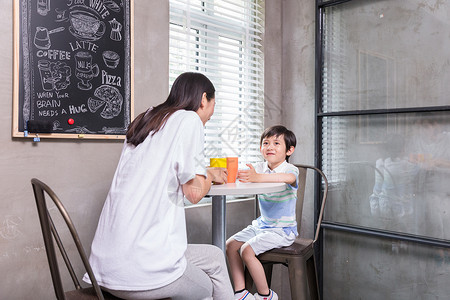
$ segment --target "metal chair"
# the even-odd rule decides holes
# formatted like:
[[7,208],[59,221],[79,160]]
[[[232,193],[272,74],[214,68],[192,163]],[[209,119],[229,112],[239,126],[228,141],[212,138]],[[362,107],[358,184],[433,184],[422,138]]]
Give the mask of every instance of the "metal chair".
[[[79,300],[98,299],[121,299],[101,290],[92,271],[91,267],[73,223],[69,215],[61,202],[55,193],[46,184],[35,178],[31,180],[34,193],[47,255],[48,260],[55,293],[58,300],[65,299],[75,299]],[[51,198],[61,214],[71,234],[87,273],[92,283],[93,287],[85,288],[81,287],[68,256],[47,208],[45,193]],[[70,274],[76,289],[71,291],[64,292],[56,255],[53,239],[54,238]]]
[[[277,248],[258,255],[258,258],[261,262],[265,270],[269,288],[271,283],[272,269],[274,264],[282,264],[288,267],[291,295],[292,300],[309,299],[320,299],[314,252],[314,245],[319,236],[322,219],[328,191],[328,182],[326,177],[321,170],[313,166],[296,164],[295,166],[299,168],[297,210],[296,208],[298,227],[300,227],[306,183],[306,175],[308,169],[313,170],[320,175],[324,186],[321,206],[316,229],[314,239],[307,239],[298,237],[292,245],[288,247]],[[247,268],[245,271],[246,289],[253,290],[253,281]]]

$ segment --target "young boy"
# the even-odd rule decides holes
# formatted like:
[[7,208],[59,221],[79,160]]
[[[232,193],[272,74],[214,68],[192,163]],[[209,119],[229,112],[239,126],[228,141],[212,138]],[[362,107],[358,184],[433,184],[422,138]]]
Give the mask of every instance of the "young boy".
[[[277,294],[269,289],[262,265],[256,256],[271,249],[291,245],[298,234],[295,212],[296,208],[298,169],[287,161],[294,151],[296,144],[296,138],[293,132],[282,126],[273,126],[265,130],[261,136],[260,149],[265,161],[254,166],[247,164],[250,170],[239,170],[238,179],[242,182],[283,182],[287,185],[284,191],[275,193],[263,194],[258,197],[261,216],[255,220],[246,228],[229,238],[226,243],[226,252],[233,281],[236,300],[250,300],[255,299],[260,300],[278,300]],[[244,264],[249,270],[258,292],[252,295],[245,289]]]

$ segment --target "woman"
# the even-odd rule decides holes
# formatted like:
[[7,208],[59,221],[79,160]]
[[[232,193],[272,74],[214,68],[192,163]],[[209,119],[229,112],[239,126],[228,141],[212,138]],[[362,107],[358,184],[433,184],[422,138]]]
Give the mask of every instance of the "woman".
[[203,151],[204,143],[204,126],[214,112],[215,98],[215,89],[209,79],[198,73],[183,73],[175,80],[167,100],[163,103],[141,114],[130,124],[121,156],[114,178],[100,217],[98,227],[93,241],[90,262],[100,286],[111,293],[121,298],[132,299],[154,299],[168,297],[175,299],[226,299],[233,299],[233,294],[226,267],[224,255],[219,248],[211,245],[188,245],[185,226],[184,197],[194,204],[200,201],[210,189],[212,181],[221,183],[226,182],[227,175],[226,170],[205,168]]

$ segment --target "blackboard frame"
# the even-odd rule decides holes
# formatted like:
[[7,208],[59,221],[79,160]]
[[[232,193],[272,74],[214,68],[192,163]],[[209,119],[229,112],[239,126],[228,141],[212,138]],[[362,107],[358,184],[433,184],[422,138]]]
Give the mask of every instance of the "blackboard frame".
[[[40,138],[77,139],[125,139],[125,132],[115,133],[116,132],[93,133],[88,131],[84,132],[49,132],[44,130],[41,132],[32,132],[27,130],[26,125],[24,125],[23,108],[21,105],[24,101],[19,92],[22,84],[20,76],[23,76],[23,65],[21,57],[21,25],[23,21],[21,17],[22,2],[27,0],[18,0],[13,2],[13,11],[14,15],[13,22],[13,38],[14,42],[13,55],[13,70],[14,74],[13,87],[13,100],[12,137],[17,138],[28,138],[40,140]],[[134,88],[133,84],[134,56],[133,46],[134,38],[134,22],[133,18],[134,12],[134,0],[124,0],[128,4],[124,12],[128,19],[128,24],[129,32],[126,33],[129,39],[128,54],[126,58],[128,69],[123,74],[122,81],[126,88],[127,93],[123,97],[123,114],[125,119],[124,124],[132,121],[134,117]],[[69,3],[73,0],[67,0]],[[39,124],[34,127],[39,127]],[[84,0],[87,2],[90,0]],[[26,122],[28,125],[30,122]]]

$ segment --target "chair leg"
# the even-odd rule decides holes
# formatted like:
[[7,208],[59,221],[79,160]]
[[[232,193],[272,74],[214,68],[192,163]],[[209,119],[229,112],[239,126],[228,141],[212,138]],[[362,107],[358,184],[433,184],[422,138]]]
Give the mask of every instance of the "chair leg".
[[303,259],[299,258],[291,258],[288,262],[289,279],[290,283],[291,295],[292,300],[310,300],[309,296],[307,282],[307,270],[306,263]]
[[315,259],[314,255],[313,255],[307,260],[306,265],[308,274],[307,274],[309,290],[310,292],[310,298],[313,300],[319,300],[320,298],[318,282]]

